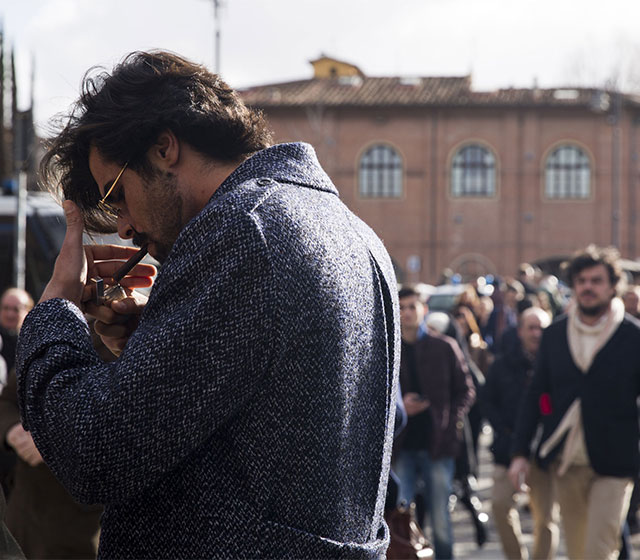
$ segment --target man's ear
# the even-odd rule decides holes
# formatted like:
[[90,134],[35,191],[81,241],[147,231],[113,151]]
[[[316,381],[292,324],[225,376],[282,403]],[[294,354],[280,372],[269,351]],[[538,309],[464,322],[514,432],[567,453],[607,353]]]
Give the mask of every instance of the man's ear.
[[156,141],[151,147],[148,152],[148,158],[150,162],[163,171],[170,171],[176,165],[179,160],[180,152],[180,142],[171,130],[166,130],[159,135]]

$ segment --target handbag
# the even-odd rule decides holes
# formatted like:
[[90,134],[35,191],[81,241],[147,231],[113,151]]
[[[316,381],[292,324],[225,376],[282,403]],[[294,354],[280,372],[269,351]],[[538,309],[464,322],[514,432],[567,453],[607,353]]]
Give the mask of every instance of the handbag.
[[390,543],[387,552],[387,560],[430,559],[434,558],[434,550],[431,544],[424,534],[417,520],[415,503],[412,502],[409,506],[402,504],[388,511],[384,516],[389,528],[390,538]]

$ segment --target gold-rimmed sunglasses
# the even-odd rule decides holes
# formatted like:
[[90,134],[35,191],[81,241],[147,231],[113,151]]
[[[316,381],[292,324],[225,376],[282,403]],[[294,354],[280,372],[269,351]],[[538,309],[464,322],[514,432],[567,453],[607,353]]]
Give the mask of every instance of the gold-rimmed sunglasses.
[[117,218],[119,214],[119,210],[113,206],[113,205],[106,201],[108,197],[112,194],[122,175],[128,166],[128,162],[126,162],[107,191],[102,199],[98,201],[97,207],[113,218]]

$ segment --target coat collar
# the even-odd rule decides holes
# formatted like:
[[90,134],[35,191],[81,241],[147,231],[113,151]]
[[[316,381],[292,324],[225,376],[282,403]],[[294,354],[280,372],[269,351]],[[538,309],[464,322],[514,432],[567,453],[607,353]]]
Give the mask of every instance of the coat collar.
[[306,143],[287,143],[275,145],[255,153],[236,168],[225,180],[214,195],[218,194],[222,195],[232,190],[237,186],[253,179],[268,179],[278,182],[288,183],[330,192],[338,195],[338,191],[320,165],[313,147]]

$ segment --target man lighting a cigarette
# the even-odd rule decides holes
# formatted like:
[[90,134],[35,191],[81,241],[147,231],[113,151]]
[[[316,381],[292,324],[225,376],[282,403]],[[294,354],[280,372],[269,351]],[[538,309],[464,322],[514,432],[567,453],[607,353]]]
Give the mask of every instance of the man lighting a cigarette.
[[[131,53],[110,73],[89,74],[74,111],[52,143],[43,163],[44,178],[62,187],[68,231],[52,277],[41,300],[24,322],[18,349],[19,398],[24,421],[45,461],[78,501],[105,504],[99,553],[104,558],[383,558],[389,540],[383,510],[389,466],[400,347],[396,283],[390,259],[377,235],[346,208],[310,146],[301,143],[274,145],[261,115],[249,109],[217,75],[176,55],[157,51]],[[146,305],[129,297],[109,307],[88,302],[95,296],[91,277],[110,277],[136,249],[82,247],[82,231],[114,232],[146,249],[163,264]],[[97,330],[119,359],[105,364],[93,350],[82,308],[97,317]],[[152,272],[141,263],[121,282],[128,287],[148,284]],[[116,324],[115,313],[133,315],[125,325]]]

